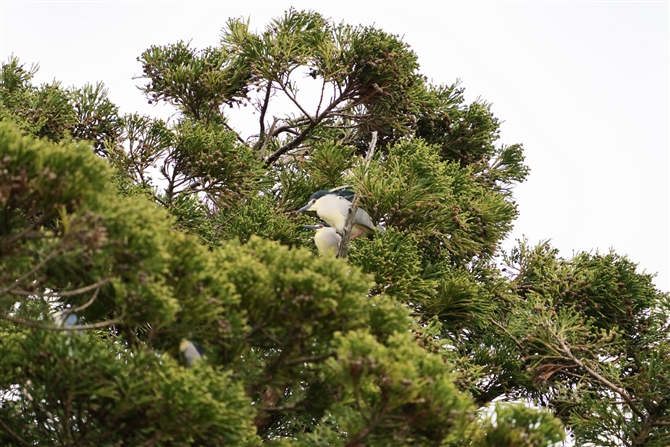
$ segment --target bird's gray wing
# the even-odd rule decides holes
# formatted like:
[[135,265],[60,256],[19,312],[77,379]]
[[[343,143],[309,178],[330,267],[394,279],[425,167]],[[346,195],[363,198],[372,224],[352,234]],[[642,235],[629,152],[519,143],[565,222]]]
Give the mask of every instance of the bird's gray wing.
[[362,226],[366,227],[373,231],[375,230],[376,226],[369,215],[364,209],[358,208],[356,214],[355,219],[355,223]]

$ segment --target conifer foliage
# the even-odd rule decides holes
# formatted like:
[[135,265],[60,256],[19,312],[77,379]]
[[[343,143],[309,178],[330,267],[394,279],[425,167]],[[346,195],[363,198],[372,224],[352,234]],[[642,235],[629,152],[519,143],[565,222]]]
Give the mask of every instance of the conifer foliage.
[[[33,86],[35,66],[27,68],[15,57],[3,63],[0,75],[0,445],[139,446],[231,445],[454,446],[557,446],[570,433],[576,445],[667,446],[670,442],[670,296],[655,289],[649,275],[636,272],[636,264],[615,253],[582,253],[565,260],[546,242],[534,247],[524,241],[504,258],[505,270],[498,269],[499,244],[509,233],[517,213],[512,188],[528,176],[521,144],[499,144],[499,122],[485,101],[466,104],[460,84],[431,85],[420,72],[417,57],[406,42],[377,28],[333,23],[315,12],[290,10],[257,33],[244,20],[228,20],[218,45],[199,50],[184,42],[148,48],[140,57],[144,94],[150,102],[172,104],[177,112],[170,122],[136,114],[120,115],[102,83],[66,88],[57,83]],[[356,193],[356,203],[387,230],[352,240],[348,259],[318,256],[307,225],[317,217],[295,213],[316,190],[346,186]],[[185,338],[202,348],[200,361],[185,362],[178,349]],[[374,131],[379,138],[373,160],[362,162]]]

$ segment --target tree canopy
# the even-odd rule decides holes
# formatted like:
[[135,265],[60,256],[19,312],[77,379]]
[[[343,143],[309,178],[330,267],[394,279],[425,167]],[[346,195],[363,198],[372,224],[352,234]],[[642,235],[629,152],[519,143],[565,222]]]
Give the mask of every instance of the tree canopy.
[[[14,57],[3,63],[0,78],[0,445],[121,446],[243,445],[442,446],[557,446],[570,434],[576,446],[667,446],[670,442],[670,295],[655,289],[650,275],[637,272],[635,263],[619,254],[583,252],[565,259],[547,242],[521,241],[509,254],[499,251],[518,213],[512,189],[529,175],[521,145],[500,143],[499,122],[483,99],[467,104],[460,84],[433,85],[420,73],[417,54],[399,37],[375,28],[334,23],[315,12],[291,9],[256,33],[241,18],[227,21],[218,44],[198,51],[187,42],[151,47],[141,54],[143,93],[150,102],[172,104],[177,112],[170,122],[136,114],[121,115],[101,82],[80,87],[32,83],[37,66],[27,67]],[[320,257],[304,224],[317,222],[314,216],[295,213],[315,191],[346,186],[355,192],[355,203],[386,229],[351,241],[348,258]],[[203,353],[197,362],[180,357],[180,341],[193,341]],[[243,130],[231,123],[244,109],[254,111]],[[375,137],[374,157],[364,160]]]

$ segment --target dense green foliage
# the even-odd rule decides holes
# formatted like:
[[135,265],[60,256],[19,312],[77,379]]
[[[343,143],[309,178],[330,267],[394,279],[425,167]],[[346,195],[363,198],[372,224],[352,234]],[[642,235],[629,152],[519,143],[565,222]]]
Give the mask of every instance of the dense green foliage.
[[[129,445],[557,446],[569,428],[577,445],[667,446],[670,442],[670,296],[655,289],[650,276],[637,273],[635,263],[618,254],[582,253],[566,260],[544,242],[535,248],[524,241],[504,257],[505,271],[498,270],[499,245],[509,233],[517,212],[511,188],[528,176],[520,144],[499,144],[499,123],[483,100],[466,105],[459,85],[431,86],[420,73],[417,57],[403,40],[374,28],[332,23],[316,13],[290,10],[256,34],[241,19],[227,22],[219,45],[198,51],[185,42],[150,48],[139,57],[146,81],[143,91],[150,101],[171,103],[179,112],[171,123],[135,114],[120,116],[102,84],[65,88],[56,83],[33,86],[34,67],[27,69],[15,57],[3,64],[0,76],[0,445],[116,446]],[[295,212],[314,191],[345,185],[357,192],[358,204],[387,230],[353,240],[348,259],[319,257],[305,225],[316,219]],[[229,125],[242,106],[254,110],[257,130],[246,136]],[[179,359],[181,339],[191,339],[205,350],[202,360],[189,365]],[[362,162],[374,131],[379,138],[372,161]],[[305,86],[319,92],[312,101],[297,93]],[[280,97],[293,109],[283,114],[274,103]]]

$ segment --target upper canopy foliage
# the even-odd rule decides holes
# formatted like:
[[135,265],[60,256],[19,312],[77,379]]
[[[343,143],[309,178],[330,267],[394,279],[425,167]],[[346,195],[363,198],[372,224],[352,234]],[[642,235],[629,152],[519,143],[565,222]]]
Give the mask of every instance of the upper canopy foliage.
[[[366,445],[558,446],[569,427],[577,445],[666,446],[670,435],[669,296],[656,290],[625,256],[582,253],[565,260],[546,243],[533,248],[524,242],[504,259],[508,271],[503,275],[493,263],[517,213],[511,189],[528,175],[520,144],[499,145],[499,121],[484,100],[466,104],[460,85],[431,86],[419,71],[417,55],[398,37],[372,27],[335,24],[316,13],[290,9],[257,34],[245,20],[228,20],[218,46],[198,51],[185,42],[148,48],[138,59],[143,66],[144,93],[151,102],[168,102],[179,110],[170,123],[137,114],[120,116],[102,84],[65,88],[56,83],[32,86],[35,67],[27,69],[14,57],[2,65],[0,83],[0,445]],[[387,228],[370,239],[354,239],[348,260],[316,257],[311,234],[300,226],[315,219],[295,212],[314,191],[347,185],[356,192],[357,203]],[[179,342],[185,337],[203,347],[204,358],[190,367],[179,362]],[[244,108],[255,113],[239,131],[232,124]],[[374,131],[379,141],[372,161],[362,160]]]

